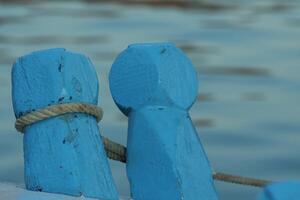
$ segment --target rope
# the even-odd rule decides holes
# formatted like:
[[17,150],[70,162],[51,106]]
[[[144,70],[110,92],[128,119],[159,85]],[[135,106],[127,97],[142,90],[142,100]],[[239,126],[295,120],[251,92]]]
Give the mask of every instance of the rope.
[[272,182],[270,181],[264,180],[251,178],[249,177],[245,177],[228,174],[220,172],[217,172],[213,174],[213,178],[216,180],[222,181],[225,182],[229,182],[231,183],[245,185],[257,187],[263,187]]
[[16,120],[15,127],[18,131],[23,133],[24,131],[24,127],[43,120],[61,115],[69,113],[83,113],[94,116],[98,122],[102,119],[103,113],[102,109],[101,108],[91,104],[81,103],[70,103],[66,104],[61,104],[49,106],[49,107],[28,113],[22,116]]
[[[16,120],[15,126],[18,131],[23,133],[26,126],[33,124],[37,122],[61,115],[69,113],[83,113],[94,116],[98,123],[102,119],[103,113],[101,108],[91,104],[77,103],[69,103],[67,104],[61,104],[50,106],[46,108],[26,114],[22,116]],[[270,181],[233,175],[220,172],[213,172],[213,179],[225,182],[229,182],[231,183],[251,186],[258,187],[263,187],[272,182]],[[106,153],[110,159],[126,163],[126,147],[122,145],[112,141],[102,135],[102,139]]]
[[126,148],[120,144],[117,143],[112,141],[107,138],[102,136],[102,139],[104,146],[107,155],[110,159],[118,161],[125,163],[126,163]]

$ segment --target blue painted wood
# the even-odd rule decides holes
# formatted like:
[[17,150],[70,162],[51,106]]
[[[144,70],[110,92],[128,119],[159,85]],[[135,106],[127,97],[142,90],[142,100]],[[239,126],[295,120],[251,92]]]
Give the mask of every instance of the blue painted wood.
[[[107,199],[118,199],[116,188],[113,180],[95,118],[84,114],[75,113],[60,116],[36,123],[25,128],[24,143],[25,179],[27,189],[37,191],[43,191],[48,192]],[[16,117],[19,117],[26,113],[52,105],[73,102],[83,102],[97,105],[98,99],[98,80],[94,67],[88,58],[82,55],[66,51],[65,49],[48,49],[50,50],[37,51],[18,59],[13,67],[12,74],[12,82],[13,88],[12,92],[14,109]]]
[[193,200],[198,199],[213,200],[218,199],[213,184],[211,169],[207,158],[189,115],[188,111],[196,99],[198,91],[198,82],[195,70],[191,62],[180,49],[169,43],[159,43],[155,44],[139,44],[131,45],[117,57],[111,68],[109,79],[111,92],[115,102],[120,109],[129,119],[127,149],[127,174],[129,179],[133,200],[151,200],[182,199]]
[[293,181],[295,182],[289,181],[291,182],[286,182],[274,183],[269,185],[265,187],[263,191],[259,196],[258,200],[299,200],[300,198],[300,182]]

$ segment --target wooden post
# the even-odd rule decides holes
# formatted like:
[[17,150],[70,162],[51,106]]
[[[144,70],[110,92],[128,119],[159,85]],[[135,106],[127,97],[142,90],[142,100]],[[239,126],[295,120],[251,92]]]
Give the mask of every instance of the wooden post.
[[212,173],[207,158],[191,120],[188,111],[196,99],[198,91],[198,82],[195,70],[190,60],[185,56],[183,52],[170,43],[160,43],[156,44],[139,44],[131,45],[117,57],[111,68],[109,79],[111,92],[115,102],[120,109],[129,119],[127,150],[127,173],[129,180],[133,199],[138,200],[150,199],[163,200],[169,199],[176,200],[184,199],[189,200],[201,199],[206,200],[213,200],[217,199],[212,177]]
[[295,182],[286,182],[274,183],[269,185],[265,187],[263,191],[260,195],[258,199],[259,200],[299,200],[300,198],[300,182],[293,181]]
[[[59,193],[77,196],[82,196],[106,199],[118,199],[116,188],[113,180],[95,118],[89,115],[80,113],[75,113],[71,114],[67,114],[41,121],[25,127],[24,141],[25,181],[27,189],[35,191],[43,191],[53,193]],[[13,87],[12,91],[14,111],[17,118],[27,113],[53,105],[65,103],[87,103],[97,105],[98,99],[98,82],[96,73],[92,64],[88,58],[82,55],[69,52],[64,49],[51,49],[47,50],[34,52],[18,59],[13,67],[12,74],[12,83]]]

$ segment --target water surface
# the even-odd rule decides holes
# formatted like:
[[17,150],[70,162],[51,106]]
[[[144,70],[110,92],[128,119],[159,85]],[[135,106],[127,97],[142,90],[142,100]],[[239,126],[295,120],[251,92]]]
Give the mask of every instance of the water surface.
[[[99,101],[105,112],[104,118],[100,125],[104,135],[122,144],[126,144],[126,119],[113,103],[108,86],[108,74],[111,64],[118,53],[132,43],[169,41],[173,42],[187,53],[197,68],[200,88],[198,100],[191,109],[191,114],[214,171],[218,171],[273,180],[281,180],[300,179],[299,141],[300,119],[300,92],[300,3],[296,1],[276,1],[258,0],[249,2],[240,0],[225,4],[216,1],[212,4],[166,5],[102,3],[88,1],[23,4],[15,3],[0,3],[0,159],[0,181],[23,185],[22,135],[18,134],[14,128],[14,118],[11,101],[11,88],[10,79],[11,65],[17,57],[35,50],[57,47],[62,47],[88,55],[93,61],[100,79],[100,94]],[[261,189],[216,182],[216,186],[221,200],[241,199],[246,200],[254,199]],[[111,167],[121,195],[129,195],[129,188],[124,165],[111,160]]]

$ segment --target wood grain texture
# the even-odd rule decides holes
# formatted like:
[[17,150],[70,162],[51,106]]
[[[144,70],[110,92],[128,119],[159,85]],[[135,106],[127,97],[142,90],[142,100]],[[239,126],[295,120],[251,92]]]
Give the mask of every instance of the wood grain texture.
[[263,192],[259,195],[258,200],[299,200],[300,198],[300,182],[298,181],[293,181],[295,182],[289,181],[291,182],[286,182],[274,183],[269,185],[264,188]]
[[190,200],[200,199],[207,200],[216,200],[217,196],[214,188],[211,169],[205,153],[189,115],[188,111],[197,97],[198,82],[195,70],[191,62],[180,49],[169,43],[160,43],[156,44],[141,44],[131,45],[117,57],[112,66],[109,77],[111,93],[116,103],[121,110],[129,119],[127,149],[127,174],[129,179],[133,200],[164,200],[168,199],[177,200],[185,199]]
[[[25,128],[24,141],[25,177],[26,188],[30,190],[73,195],[99,198],[104,199],[118,199],[116,188],[112,178],[110,170],[99,132],[97,123],[94,117],[84,114],[75,113],[73,114],[67,114],[36,123]],[[98,98],[98,81],[96,73],[92,64],[88,58],[82,55],[66,51],[65,49],[50,49],[48,50],[38,51],[22,57],[17,60],[13,67],[12,74],[12,82],[13,88],[12,93],[14,110],[17,118],[26,113],[52,105],[71,102],[97,104]]]

